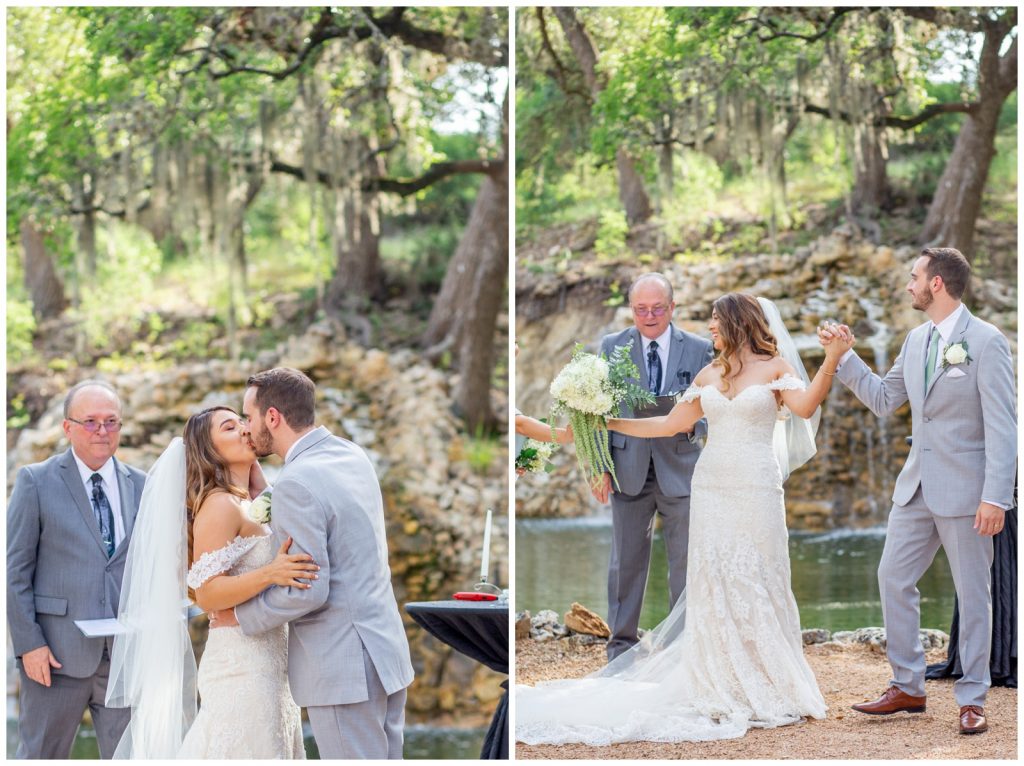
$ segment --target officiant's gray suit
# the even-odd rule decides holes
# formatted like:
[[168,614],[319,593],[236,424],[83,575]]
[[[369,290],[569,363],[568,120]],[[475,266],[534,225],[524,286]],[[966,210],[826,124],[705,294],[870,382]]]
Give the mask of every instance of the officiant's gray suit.
[[114,459],[125,536],[108,559],[97,521],[71,449],[41,463],[24,466],[18,471],[7,511],[7,618],[16,659],[38,647],[47,646],[62,668],[51,668],[51,687],[45,687],[21,673],[18,758],[67,759],[84,710],[90,708],[102,757],[110,758],[129,720],[130,710],[103,706],[113,638],[86,638],[73,621],[116,617],[126,556],[145,480],[145,473]]
[[307,709],[321,758],[401,758],[406,689],[414,680],[405,631],[392,588],[380,487],[372,465],[360,446],[332,435],[322,426],[300,438],[272,488],[271,525],[278,546],[289,536],[294,540],[290,552],[308,552],[321,567],[311,589],[273,587],[235,609],[237,619],[245,634],[254,635],[289,622],[288,674],[294,702]]
[[[661,516],[668,557],[670,608],[685,589],[689,526],[690,482],[700,450],[700,442],[684,434],[660,438],[639,438],[612,432],[610,441],[611,451],[619,486],[611,496],[613,531],[608,580],[608,622],[612,634],[606,649],[610,660],[637,643],[639,622],[651,556],[653,523],[656,513]],[[712,361],[713,347],[709,341],[672,326],[667,365],[662,378],[661,396],[686,390],[701,369]],[[600,351],[610,357],[615,348],[632,342],[631,357],[640,372],[639,385],[649,390],[649,378],[639,330],[632,328],[605,336],[600,343]],[[706,434],[706,423],[702,420],[694,431],[698,436]],[[623,405],[620,416],[634,417],[633,410]]]
[[[949,339],[949,345],[966,342],[972,361],[939,369],[925,388],[925,370],[931,321],[909,332],[898,358],[883,379],[874,373],[853,353],[841,363],[837,375],[876,416],[888,415],[909,400],[912,414],[912,448],[896,483],[879,577],[887,640],[887,653],[894,672],[893,684],[912,696],[925,696],[925,656],[918,634],[920,619],[918,581],[931,563],[940,545],[946,550],[959,600],[960,621],[959,652],[964,674],[954,686],[958,705],[983,705],[990,682],[992,536],[980,536],[972,526],[981,500],[1007,507],[1012,506],[1017,450],[1014,373],[1008,342],[998,329],[964,309]],[[945,344],[939,343],[939,359]]]

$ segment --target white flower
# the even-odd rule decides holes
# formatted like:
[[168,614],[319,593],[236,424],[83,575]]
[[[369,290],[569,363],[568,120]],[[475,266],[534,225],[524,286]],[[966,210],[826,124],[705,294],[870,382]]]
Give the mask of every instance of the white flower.
[[253,521],[257,523],[264,524],[269,523],[271,518],[271,493],[265,492],[250,503],[242,502],[243,509],[248,517]]
[[944,354],[944,359],[947,364],[954,365],[961,364],[968,359],[968,353],[962,342],[946,347]]
[[559,372],[550,387],[550,393],[555,400],[574,410],[595,415],[605,415],[610,412],[615,402],[611,393],[608,389],[609,367],[606,361],[593,354],[579,354]]

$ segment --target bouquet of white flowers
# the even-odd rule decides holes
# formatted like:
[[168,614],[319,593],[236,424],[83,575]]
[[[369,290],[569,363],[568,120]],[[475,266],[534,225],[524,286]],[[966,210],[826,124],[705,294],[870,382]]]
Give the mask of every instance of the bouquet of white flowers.
[[523,470],[530,473],[552,472],[555,466],[548,461],[559,446],[551,442],[540,442],[533,439],[527,439],[516,458],[515,465],[516,469]]
[[628,345],[615,347],[610,358],[585,352],[581,344],[576,344],[571,361],[558,374],[550,387],[550,392],[555,401],[551,415],[567,413],[571,425],[579,465],[592,483],[608,472],[618,487],[618,483],[610,452],[606,418],[618,415],[619,404],[626,403],[631,409],[656,401],[653,395],[631,380],[639,379],[639,370],[630,357],[632,341]]

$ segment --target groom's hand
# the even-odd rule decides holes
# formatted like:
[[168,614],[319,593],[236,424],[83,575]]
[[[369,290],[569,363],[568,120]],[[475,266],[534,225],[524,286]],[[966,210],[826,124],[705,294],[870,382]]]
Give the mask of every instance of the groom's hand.
[[605,472],[602,477],[591,483],[592,494],[601,504],[607,504],[611,490],[611,475]]
[[984,536],[992,536],[998,534],[1003,528],[1005,515],[1005,511],[997,506],[985,502],[981,502],[977,510],[975,519],[974,528],[978,530],[978,534]]

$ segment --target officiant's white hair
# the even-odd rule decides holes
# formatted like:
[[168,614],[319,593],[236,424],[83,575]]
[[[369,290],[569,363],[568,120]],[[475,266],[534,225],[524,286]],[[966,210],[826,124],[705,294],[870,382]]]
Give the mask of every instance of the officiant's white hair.
[[632,296],[636,288],[643,282],[649,280],[654,280],[659,282],[664,288],[667,294],[668,300],[671,304],[674,292],[670,281],[663,274],[656,272],[651,272],[643,274],[636,278],[631,285],[627,293],[627,297],[630,302],[632,301]]

